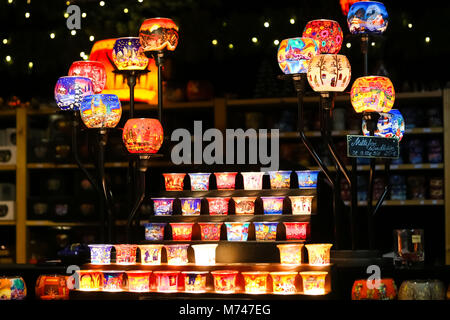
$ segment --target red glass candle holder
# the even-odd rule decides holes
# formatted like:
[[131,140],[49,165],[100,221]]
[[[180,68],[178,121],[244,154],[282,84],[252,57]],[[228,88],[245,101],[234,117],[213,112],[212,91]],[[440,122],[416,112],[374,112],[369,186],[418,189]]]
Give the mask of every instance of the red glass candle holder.
[[235,293],[236,289],[236,282],[237,274],[240,272],[233,270],[218,270],[216,271],[211,271],[212,276],[213,274],[214,280],[214,288],[216,293]]
[[220,190],[234,190],[235,188],[235,181],[237,173],[238,172],[216,172],[214,174],[216,178],[217,189]]
[[325,280],[328,273],[329,272],[315,271],[309,271],[307,272],[300,272],[301,278],[302,276],[303,286],[303,294],[308,295],[324,295],[325,293]]
[[156,288],[158,292],[177,292],[178,290],[178,280],[180,272],[181,271],[154,271],[154,274],[156,278]]
[[142,24],[140,28],[139,33],[140,42],[142,46],[144,52],[155,51],[163,51],[165,50],[174,51],[178,43],[179,38],[178,33],[179,28],[174,21],[168,18],[151,18],[145,20]]
[[165,185],[166,191],[183,191],[184,185],[184,178],[186,174],[184,173],[165,173],[163,174],[165,181]]
[[138,246],[136,245],[130,245],[124,244],[122,245],[114,245],[114,247],[116,251],[116,263],[119,264],[125,265],[134,264],[136,263],[136,253]]
[[297,272],[270,272],[271,278],[272,276],[273,286],[273,293],[276,294],[294,294],[297,292],[296,283]]
[[[352,289],[351,300],[393,300],[397,298],[397,287],[393,278],[386,278],[382,279],[379,279],[380,283],[378,287],[374,286],[373,285],[370,289],[368,285],[369,280],[363,279],[355,280]],[[402,300],[401,294],[402,288],[400,287],[398,300]],[[412,293],[414,291],[410,288],[408,288],[408,293]],[[426,291],[422,289],[421,292]]]
[[285,226],[286,230],[286,240],[307,240],[309,237],[309,223],[307,222],[283,222]]
[[147,118],[135,118],[131,119],[128,119],[124,126],[122,139],[129,153],[139,153],[152,154],[158,152],[163,142],[163,129],[159,120]]
[[220,240],[221,228],[221,227],[223,223],[221,222],[215,223],[217,222],[206,222],[202,223],[198,223],[200,227],[201,231],[201,240],[208,241],[216,241]]
[[228,197],[223,197],[225,198],[219,197],[213,197],[209,198],[206,198],[208,202],[209,208],[209,214],[212,215],[227,215],[228,213],[228,205],[230,198]]
[[107,78],[106,71],[105,67],[103,63],[99,61],[94,61],[84,60],[82,61],[77,61],[73,62],[68,72],[68,76],[79,76],[88,78],[92,81],[93,89],[94,93],[98,93],[102,92],[105,87]]
[[234,197],[232,198],[235,203],[235,214],[238,215],[253,215],[255,210],[255,203],[256,197]]
[[82,291],[98,291],[102,289],[103,285],[103,275],[101,271],[91,270],[79,270],[77,271],[79,286],[79,290]]
[[37,280],[35,288],[35,293],[36,297],[40,300],[69,300],[69,289],[67,286],[67,281],[68,277],[63,275],[40,275]]
[[242,272],[243,278],[244,276],[245,289],[245,293],[254,294],[263,294],[267,292],[267,277],[269,273],[270,272],[262,272],[256,271],[254,272]]
[[190,241],[192,237],[192,228],[194,224],[195,223],[170,223],[170,224],[172,228],[172,234],[173,240],[180,241]]
[[149,292],[150,290],[150,279],[151,271],[133,270],[131,271],[126,271],[127,276],[128,290],[128,291],[133,292]]
[[319,53],[331,54],[338,53],[341,49],[343,38],[343,33],[340,26],[338,22],[331,20],[321,19],[309,21],[306,25],[302,37],[311,38],[317,41],[319,45]]

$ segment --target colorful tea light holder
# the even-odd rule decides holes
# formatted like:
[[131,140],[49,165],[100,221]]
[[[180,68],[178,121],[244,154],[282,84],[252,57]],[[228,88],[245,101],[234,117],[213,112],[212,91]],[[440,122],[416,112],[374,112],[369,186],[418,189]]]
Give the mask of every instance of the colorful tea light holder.
[[277,58],[279,66],[284,74],[293,75],[297,74],[306,73],[310,60],[318,53],[319,49],[319,45],[317,41],[308,37],[299,37],[293,38],[283,39],[280,43],[277,54]]
[[157,244],[153,245],[140,245],[138,246],[140,251],[141,257],[141,265],[160,265],[161,263],[161,253],[163,246],[164,245],[160,245]]
[[13,276],[11,277],[0,277],[0,300],[24,300],[27,295],[27,288],[25,282],[23,278],[19,276]]
[[103,284],[102,291],[112,292],[116,292],[123,291],[124,287],[124,271],[114,270],[104,270],[102,271],[103,275]]
[[184,265],[188,264],[188,258],[187,249],[189,248],[189,244],[177,244],[175,245],[164,245],[165,250],[166,248],[167,258],[167,264],[170,265]]
[[40,275],[37,280],[35,288],[35,296],[40,300],[69,300],[69,289],[67,285],[67,281],[68,277],[63,275]]
[[189,173],[190,180],[191,184],[191,191],[208,191],[209,189],[209,181],[210,173]]
[[195,260],[195,264],[198,265],[215,265],[216,261],[216,249],[218,245],[219,244],[201,244],[197,245],[192,245],[193,250],[194,248]]
[[184,287],[185,287],[184,291],[188,293],[202,293],[206,292],[206,284],[208,271],[183,271],[182,274],[184,277]]
[[125,244],[122,244],[118,245],[114,245],[114,246],[116,253],[116,264],[125,265],[137,264],[136,263],[136,253],[138,246],[136,245]]
[[166,191],[183,191],[184,185],[184,179],[186,175],[185,173],[164,173],[165,187]]
[[214,282],[214,289],[216,293],[230,294],[236,292],[236,282],[237,276],[239,272],[234,270],[217,270],[215,271],[211,271],[212,276],[213,274]]
[[178,280],[180,273],[180,271],[155,271],[153,272],[156,278],[156,288],[158,292],[172,293],[178,291]]
[[95,94],[93,95],[89,95],[84,97],[81,103],[80,110],[81,119],[87,128],[97,128],[101,129],[106,128],[112,128],[116,127],[120,120],[122,115],[122,108],[118,96],[113,94]]
[[169,216],[173,214],[173,203],[175,199],[176,198],[152,198],[153,202],[154,214],[156,216]]
[[273,293],[276,294],[294,294],[297,292],[296,283],[296,279],[298,272],[292,272],[286,271],[284,272],[270,272],[270,276],[272,277],[273,289]]
[[254,271],[255,272],[244,272],[240,273],[242,274],[244,278],[245,288],[245,293],[252,294],[265,294],[267,291],[267,278],[269,274],[269,272]]
[[200,215],[201,211],[201,198],[180,198],[182,215],[186,216],[199,215]]
[[77,270],[76,273],[78,277],[79,290],[82,291],[98,291],[102,290],[103,286],[103,275],[102,271],[94,270]]
[[347,21],[350,33],[355,34],[379,34],[383,33],[386,29],[388,24],[388,14],[386,8],[383,3],[372,1],[360,1],[353,4],[350,8],[347,15]]
[[303,294],[308,295],[325,295],[325,282],[328,272],[316,271],[309,271],[307,272],[300,272],[300,276],[302,277],[303,285]]
[[302,244],[279,244],[277,246],[280,252],[280,263],[284,265],[298,265],[302,264],[302,250],[304,245]]
[[241,172],[242,177],[243,175],[244,190],[262,190],[262,184],[263,180],[264,172]]
[[228,213],[228,205],[230,198],[228,197],[209,197],[205,199],[207,199],[209,208],[209,214],[212,215],[227,215]]
[[306,38],[310,38],[316,40],[319,46],[319,53],[332,54],[338,53],[341,48],[343,40],[343,33],[339,24],[339,23],[333,20],[323,19],[316,19],[308,22],[305,27],[303,32],[302,37]]
[[173,240],[180,241],[190,241],[192,237],[192,230],[194,223],[170,223],[172,230],[172,236]]
[[201,240],[206,241],[219,241],[220,239],[222,222],[201,222],[197,223],[199,224],[201,232]]
[[255,211],[255,203],[256,197],[234,197],[232,198],[235,203],[235,214],[238,215],[253,215]]
[[237,172],[215,172],[214,174],[216,178],[216,183],[218,191],[219,190],[234,190],[235,188],[235,183]]
[[99,61],[95,61],[83,60],[81,61],[77,61],[73,62],[68,72],[68,76],[73,76],[84,77],[89,78],[92,82],[93,88],[93,92],[97,94],[102,92],[105,87],[107,78],[106,71],[104,64]]
[[164,240],[164,233],[165,227],[168,223],[146,223],[144,224],[145,232],[145,240],[154,241],[160,241]]
[[329,265],[330,263],[330,251],[333,244],[306,244],[305,247],[307,248],[308,254],[308,259],[309,265],[318,266],[322,266]]
[[[405,131],[405,122],[403,117],[401,113],[396,109],[392,109],[387,113],[379,113],[380,117],[377,123],[377,127],[373,132],[375,136],[386,138],[396,138],[401,141]],[[370,136],[366,121],[363,118],[362,125],[362,131],[365,136]]]
[[301,171],[296,171],[297,176],[298,180],[298,184],[300,189],[309,188],[317,188],[318,175],[320,171],[314,170],[303,170]]
[[131,271],[126,271],[128,288],[128,291],[133,292],[149,292],[150,290],[150,276],[152,272],[153,271],[133,270],[129,270]]
[[261,197],[261,198],[263,202],[264,214],[270,215],[275,214],[282,214],[283,210],[283,205],[284,197]]
[[277,228],[278,222],[253,222],[255,229],[256,240],[259,241],[275,241],[276,239]]
[[227,240],[230,241],[247,241],[248,235],[248,230],[250,223],[251,222],[225,222],[226,227],[227,231]]
[[285,226],[286,232],[286,240],[301,240],[306,241],[309,237],[309,222],[282,222]]
[[95,244],[87,246],[90,248],[91,264],[105,265],[110,264],[111,260],[111,250],[113,247],[113,245]]
[[270,179],[271,190],[272,189],[289,189],[290,187],[290,180],[291,172],[293,171],[270,171],[268,172]]
[[86,96],[94,94],[93,86],[92,82],[89,78],[85,77],[75,76],[65,76],[59,78],[55,86],[54,93],[56,103],[59,108],[63,111],[75,111],[79,110],[82,100]]
[[294,215],[310,215],[312,210],[312,201],[314,197],[315,196],[289,196],[290,201],[291,199],[292,213]]

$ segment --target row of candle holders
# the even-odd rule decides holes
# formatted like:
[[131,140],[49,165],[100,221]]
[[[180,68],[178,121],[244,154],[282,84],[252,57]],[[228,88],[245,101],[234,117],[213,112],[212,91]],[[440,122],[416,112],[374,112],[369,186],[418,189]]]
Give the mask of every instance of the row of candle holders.
[[[293,215],[307,215],[311,214],[312,202],[314,196],[289,196]],[[235,215],[253,215],[255,211],[255,202],[258,197],[232,197],[235,204]],[[228,215],[228,208],[230,197],[207,197],[209,213],[211,215]],[[284,196],[271,196],[269,197],[261,197],[263,204],[264,214],[283,214],[283,208]],[[185,216],[200,215],[201,211],[201,202],[202,198],[189,197],[187,198],[179,198],[181,202],[181,214]],[[176,198],[166,198],[152,198],[154,211],[155,216],[169,216],[173,214],[173,204]]]
[[[163,245],[159,244],[137,245],[119,244],[121,245],[95,244],[90,246],[91,264],[102,265],[107,265],[111,264],[111,251],[114,246],[116,253],[116,264],[123,265],[132,265],[136,264],[137,250],[139,247],[141,260],[141,265],[160,265],[162,248],[166,250],[168,265],[185,265],[189,264],[188,253],[189,244],[183,244]],[[301,265],[303,247],[305,246],[308,252],[308,261],[310,266],[325,266],[330,264],[330,251],[333,244],[304,244],[281,244],[277,245],[280,252],[280,263],[284,265]],[[198,245],[192,245],[194,252],[196,265],[216,265],[216,249],[219,244],[200,244]]]
[[[286,240],[300,240],[304,241],[309,238],[310,230],[309,222],[283,222],[286,232]],[[251,222],[225,222],[227,238],[228,241],[247,241]],[[275,241],[277,237],[277,232],[278,222],[253,222],[255,230],[255,239],[258,241]],[[221,238],[221,232],[222,222],[199,222],[200,232],[202,241],[219,241]],[[172,231],[172,240],[179,241],[192,241],[193,227],[195,223],[187,222],[169,223]],[[168,223],[144,223],[145,231],[145,239],[151,241],[160,241],[164,240],[165,229]]]
[[[286,189],[290,188],[290,179],[292,171],[269,171],[268,173],[270,180],[271,189]],[[244,190],[262,190],[264,172],[240,172],[243,177]],[[166,191],[183,191],[184,187],[184,179],[186,175],[185,173],[163,173]],[[317,188],[317,180],[319,171],[307,170],[302,171],[295,171],[297,175],[299,188]],[[217,189],[222,190],[234,190],[237,172],[216,172],[214,174],[216,178]],[[191,191],[209,191],[209,182],[211,173],[189,173],[191,185]]]
[[[170,293],[174,292],[201,293],[208,292],[207,285],[207,278],[209,271],[171,271],[165,270],[153,271],[153,279],[151,279],[152,271],[140,270],[127,271],[109,270],[81,270],[77,272],[79,279],[79,291],[96,291],[117,292],[121,291],[136,292],[163,292]],[[310,295],[324,295],[327,271],[283,272],[272,272],[250,271],[251,272],[240,272],[244,279],[245,293],[252,294],[291,294],[300,293],[296,285],[298,273],[302,278],[303,294]],[[213,292],[227,294],[238,293],[237,277],[240,271],[232,270],[217,270],[210,272],[213,276],[214,288]],[[269,291],[268,279],[270,274],[273,290]],[[180,276],[185,279],[179,281]]]

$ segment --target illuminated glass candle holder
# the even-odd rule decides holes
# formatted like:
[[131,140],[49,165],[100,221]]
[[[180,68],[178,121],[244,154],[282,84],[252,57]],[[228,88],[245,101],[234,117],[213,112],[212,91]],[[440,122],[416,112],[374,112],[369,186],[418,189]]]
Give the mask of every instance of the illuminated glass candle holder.
[[222,293],[226,294],[235,293],[236,289],[236,282],[237,274],[240,272],[233,270],[218,270],[216,271],[211,271],[212,276],[213,274],[214,282],[214,288],[216,293]]
[[272,241],[276,240],[276,234],[278,222],[253,222],[253,223],[255,227],[256,240],[261,241]]
[[164,292],[168,293],[173,292],[177,292],[178,290],[178,280],[180,272],[181,271],[154,271],[154,274],[156,278],[156,287],[158,292]]
[[312,265],[318,266],[329,265],[330,263],[330,253],[332,245],[333,244],[305,244],[306,249],[307,247],[309,264]]
[[80,108],[81,119],[87,128],[115,128],[120,121],[122,113],[122,109],[120,101],[117,95],[113,94],[96,94],[85,96],[83,99]]
[[[396,138],[401,141],[405,131],[405,122],[403,117],[401,113],[396,109],[392,109],[387,113],[382,112],[378,114],[381,116],[378,120],[376,129],[373,135],[386,138]],[[362,124],[362,131],[365,136],[370,136],[370,132],[367,128],[367,124],[365,119],[363,117]]]
[[356,113],[367,112],[389,112],[393,107],[395,99],[395,90],[390,78],[379,76],[367,76],[358,78],[353,82],[350,93],[351,103]]
[[126,271],[127,276],[128,290],[128,291],[133,292],[149,292],[150,290],[150,279],[151,271],[133,270],[131,271]]
[[383,33],[386,29],[388,24],[388,14],[386,8],[383,3],[372,1],[361,1],[355,3],[351,6],[347,15],[347,21],[349,29],[352,34],[379,34]]
[[271,189],[289,189],[290,187],[290,180],[291,172],[293,171],[269,171],[268,173],[270,177],[270,181]]
[[18,276],[13,276],[11,277],[0,277],[0,300],[24,300],[27,295],[27,289],[26,284],[23,278]]
[[116,262],[117,264],[126,265],[135,264],[136,262],[136,253],[138,246],[136,245],[125,244],[121,244],[119,245],[114,245],[114,246],[116,253]]
[[255,203],[256,197],[234,197],[232,198],[235,203],[235,214],[238,215],[253,215],[255,210]]
[[75,111],[79,110],[82,101],[85,96],[91,95],[94,93],[93,89],[93,85],[90,79],[86,77],[70,76],[65,76],[58,79],[54,89],[54,95],[57,106],[63,111],[68,110]]
[[73,76],[84,77],[88,78],[92,81],[93,89],[94,93],[98,93],[102,92],[105,87],[107,78],[106,70],[104,64],[99,61],[94,61],[84,60],[82,61],[77,61],[73,62],[68,72],[68,76]]
[[238,172],[216,172],[214,174],[216,178],[216,183],[218,191],[219,190],[234,190],[235,188],[235,181],[237,173]]
[[139,37],[125,37],[116,39],[112,52],[113,61],[116,66],[118,70],[146,70],[149,60],[144,54],[143,49],[141,46]]
[[263,202],[264,214],[269,214],[267,215],[276,214],[282,214],[283,210],[283,205],[284,197],[261,197],[261,198]]
[[206,283],[208,271],[183,271],[182,273],[184,276],[184,280],[185,292],[192,293],[202,293],[206,292]]
[[242,177],[243,175],[244,190],[262,190],[262,184],[263,180],[264,172],[241,172]]
[[124,273],[123,271],[109,270],[104,270],[102,271],[103,275],[103,291],[114,292],[123,291],[124,281]]
[[103,274],[101,271],[91,270],[76,270],[77,273],[79,281],[79,290],[82,291],[98,291],[102,290],[103,286]]
[[313,20],[308,22],[305,27],[303,32],[302,37],[311,38],[317,41],[319,46],[319,53],[332,54],[338,53],[341,49],[343,38],[343,33],[339,24],[339,23],[333,20],[321,19]]
[[69,289],[67,285],[67,281],[68,277],[63,275],[40,275],[37,280],[35,288],[35,293],[36,297],[40,300],[69,300]]
[[167,264],[170,265],[184,265],[188,264],[188,257],[187,250],[189,246],[189,244],[177,244],[175,245],[164,245],[165,250],[166,248],[167,258]]
[[141,256],[141,264],[144,265],[160,265],[161,263],[161,253],[163,245],[138,245],[139,248]]
[[191,191],[208,191],[209,189],[209,181],[210,173],[191,173],[187,174],[189,175],[191,183]]
[[136,154],[153,154],[159,151],[163,142],[164,134],[162,126],[158,119],[144,118],[132,118],[127,120],[124,126],[122,137],[123,142],[129,153]]
[[89,249],[90,247],[91,264],[96,264],[103,265],[110,264],[111,252],[113,245],[99,244],[94,244],[92,245],[88,245]]
[[351,66],[349,61],[345,55],[331,54],[320,54],[312,58],[309,65],[307,76],[308,81],[313,90],[317,92],[341,92],[345,90],[350,82],[351,78]]
[[225,222],[225,223],[227,230],[227,240],[230,241],[247,241],[248,235],[248,228],[250,224],[250,222]]
[[309,223],[307,222],[283,222],[285,226],[286,232],[286,240],[307,240],[309,236]]
[[295,282],[296,282],[297,272],[270,272],[271,278],[272,276],[273,288],[273,293],[276,294],[294,294],[298,291],[297,290]]
[[168,18],[151,18],[145,20],[142,24],[140,28],[139,33],[140,42],[143,48],[144,52],[151,51],[161,51],[165,50],[174,51],[177,46],[179,37],[178,32],[179,28],[174,21]]
[[252,294],[263,294],[267,292],[267,279],[269,272],[264,272],[257,271],[253,272],[242,272],[243,278],[244,276],[245,289],[245,293]]
[[165,185],[166,191],[183,191],[184,185],[184,179],[186,174],[184,173],[165,173],[163,174],[165,181]]
[[315,196],[289,196],[290,201],[291,199],[292,210],[292,214],[295,215],[309,215],[311,214],[312,206],[312,201],[314,197]]
[[209,214],[212,215],[227,215],[228,213],[228,205],[230,198],[228,197],[213,197],[209,198],[209,197],[205,199],[207,199],[209,208]]
[[155,216],[168,216],[173,214],[173,202],[176,198],[152,198],[154,211]]
[[198,223],[200,227],[201,231],[201,240],[208,241],[219,241],[220,239],[221,230],[222,222],[217,223],[215,222],[206,222],[202,223]]
[[318,175],[320,171],[312,170],[304,170],[300,171],[296,171],[297,176],[298,180],[299,189],[310,188],[317,188]]
[[324,295],[325,293],[325,280],[328,273],[329,272],[315,271],[309,271],[307,272],[300,272],[301,278],[302,276],[303,286],[303,294],[308,295]]
[[283,39],[280,43],[277,53],[277,58],[279,66],[283,72],[283,73],[288,74],[306,73],[310,61],[319,51],[319,47],[318,43],[314,39],[302,37]]
[[180,241],[190,241],[192,237],[192,228],[194,224],[195,223],[170,223],[170,224],[172,228],[172,236],[173,240]]
[[146,223],[144,224],[145,232],[145,239],[151,241],[160,241],[164,240],[164,233],[165,227],[168,223]]
[[180,198],[181,204],[182,215],[190,216],[191,215],[200,215],[201,209],[201,198]]
[[218,245],[219,244],[202,244],[198,245],[192,245],[193,250],[194,248],[195,260],[195,264],[198,265],[215,265],[216,261],[216,249]]
[[277,246],[280,252],[280,263],[286,265],[298,265],[302,264],[302,250],[304,245],[302,244],[279,244]]

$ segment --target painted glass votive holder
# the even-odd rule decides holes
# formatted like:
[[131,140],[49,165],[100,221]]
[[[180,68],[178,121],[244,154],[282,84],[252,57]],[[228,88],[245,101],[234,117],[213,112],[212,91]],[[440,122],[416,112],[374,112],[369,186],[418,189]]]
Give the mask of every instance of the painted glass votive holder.
[[220,240],[222,222],[201,222],[197,223],[199,224],[201,232],[201,240],[206,241],[216,241]]
[[69,300],[69,289],[67,285],[68,276],[53,274],[48,275],[39,275],[35,287],[35,295],[37,299],[42,300]]
[[188,264],[188,255],[187,250],[189,246],[189,244],[176,244],[174,245],[164,245],[165,250],[166,248],[167,258],[167,264],[170,265],[184,265]]
[[151,241],[160,241],[164,240],[164,230],[167,223],[146,223],[144,224],[145,232],[145,239]]
[[315,271],[309,271],[307,272],[300,272],[301,278],[302,276],[303,286],[303,293],[306,295],[324,295],[325,293],[325,280],[328,273],[329,272]]
[[248,235],[248,230],[250,223],[251,222],[225,222],[225,223],[227,230],[227,240],[230,241],[247,241]]
[[112,292],[123,291],[124,279],[124,273],[123,271],[115,270],[103,270],[103,286],[102,290]]
[[189,175],[191,183],[191,191],[208,191],[209,189],[209,181],[210,173],[191,173],[187,174]]
[[193,250],[194,248],[195,260],[195,264],[198,265],[215,265],[216,261],[216,249],[218,245],[219,244],[201,244],[197,245],[192,245]]
[[208,272],[209,271],[183,271],[182,273],[184,276],[184,280],[185,292],[192,293],[201,293],[206,292],[206,280]]
[[238,215],[253,215],[255,210],[255,203],[256,197],[234,197],[232,198],[235,203],[235,214]]
[[295,215],[310,215],[311,213],[312,205],[312,201],[314,197],[315,196],[289,196],[290,201],[291,199],[292,210],[292,214]]
[[243,177],[244,186],[244,190],[262,190],[262,188],[264,172],[241,172],[241,173]]
[[309,236],[309,223],[307,222],[283,222],[285,226],[286,232],[286,240],[306,240]]
[[212,215],[227,215],[228,213],[228,205],[230,198],[228,197],[212,197],[210,198],[206,198],[208,202],[209,210],[209,214]]
[[177,292],[178,290],[178,279],[180,272],[181,271],[154,271],[154,273],[156,277],[156,287],[158,292]]
[[296,272],[270,272],[273,282],[273,293],[276,294],[295,294],[297,291],[296,284],[295,286],[296,277],[298,273]]
[[91,270],[77,270],[79,289],[81,291],[98,291],[102,290],[103,286],[103,274],[101,271]]
[[161,263],[161,253],[163,245],[158,245],[154,244],[156,245],[140,245],[138,246],[140,251],[141,257],[141,264],[144,265],[160,265]]
[[91,264],[96,264],[103,265],[110,264],[111,259],[111,250],[113,246],[114,245],[98,244],[94,244],[92,245],[88,245],[89,249],[90,247]]
[[283,205],[284,197],[261,197],[261,198],[263,202],[264,214],[282,214],[283,210]]
[[286,265],[298,265],[302,264],[302,250],[304,245],[302,244],[279,244],[277,246],[280,252],[280,263]]
[[261,241],[272,241],[276,240],[276,235],[278,222],[253,222],[255,229],[256,240]]
[[136,270],[132,270],[130,271],[126,271],[127,276],[128,290],[128,291],[133,292],[149,292],[150,290],[150,279],[151,271]]
[[163,174],[165,181],[165,185],[166,191],[183,191],[184,185],[184,178],[186,174],[184,173],[165,173]]
[[265,272],[255,271],[253,272],[242,272],[243,278],[244,276],[245,289],[245,293],[254,294],[263,294],[267,292],[267,277],[269,273],[270,272]]
[[136,253],[138,246],[136,245],[123,244],[119,245],[114,245],[114,246],[116,253],[116,262],[117,264],[126,265],[135,264],[136,262]]
[[[19,276],[2,276],[0,279],[0,300],[22,300],[26,299],[27,295],[27,287],[25,282],[23,278]],[[4,311],[4,309],[1,310]]]
[[320,171],[312,170],[305,170],[301,171],[296,171],[297,176],[298,180],[298,184],[300,189],[307,188],[316,188],[317,186],[318,175]]
[[173,240],[180,241],[190,241],[192,237],[192,228],[194,224],[195,223],[170,223],[170,224],[172,228],[172,236]]
[[309,264],[318,266],[329,265],[330,263],[330,253],[332,245],[333,244],[305,244],[306,249],[307,247]]
[[236,282],[237,274],[240,272],[233,270],[218,270],[216,271],[211,271],[212,276],[213,274],[214,280],[214,288],[216,293],[235,293],[236,289]]
[[173,204],[174,198],[152,198],[154,211],[155,216],[165,216],[172,215],[173,213]]
[[220,190],[234,190],[235,188],[235,181],[237,173],[238,172],[216,172],[214,174],[216,178],[217,189]]
[[270,179],[270,183],[271,189],[289,189],[290,187],[290,178],[292,171],[270,171],[268,172]]
[[180,198],[181,204],[182,215],[200,215],[201,209],[201,198]]

